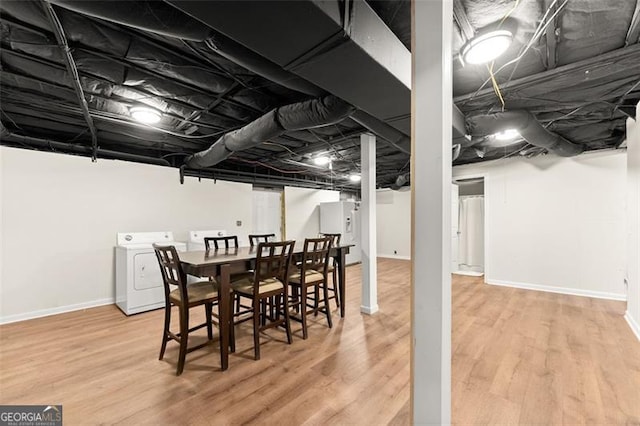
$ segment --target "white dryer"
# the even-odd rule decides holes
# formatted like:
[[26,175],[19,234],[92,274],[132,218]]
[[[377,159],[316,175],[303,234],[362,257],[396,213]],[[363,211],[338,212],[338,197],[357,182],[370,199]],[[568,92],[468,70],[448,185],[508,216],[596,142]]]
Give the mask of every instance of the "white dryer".
[[161,273],[155,253],[152,246],[153,243],[175,246],[178,251],[186,251],[186,243],[173,241],[173,233],[168,231],[160,232],[124,233],[117,233],[116,260],[116,304],[126,315],[130,315],[164,307],[164,291]]
[[188,242],[188,250],[191,251],[205,250],[204,237],[221,237],[227,235],[226,230],[203,230],[201,231],[189,231],[190,238]]

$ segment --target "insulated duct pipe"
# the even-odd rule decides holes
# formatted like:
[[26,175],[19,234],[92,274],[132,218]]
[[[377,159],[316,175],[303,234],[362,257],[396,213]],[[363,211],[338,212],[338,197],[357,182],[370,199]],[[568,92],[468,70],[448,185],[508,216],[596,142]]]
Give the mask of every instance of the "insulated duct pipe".
[[[40,138],[28,136],[18,135],[12,132],[5,127],[3,123],[0,123],[0,142],[12,142],[29,146],[35,146],[43,148],[56,149],[67,152],[71,152],[88,155],[92,155],[94,151],[91,147],[71,144]],[[109,158],[113,159],[165,166],[172,166],[167,160],[139,155],[97,148],[97,154],[104,158]]]
[[498,112],[474,116],[467,119],[469,131],[472,136],[485,136],[494,134],[509,129],[516,129],[520,134],[529,144],[546,149],[551,152],[564,157],[571,157],[579,154],[584,151],[584,147],[573,143],[555,133],[551,132],[544,128],[530,112],[523,110],[510,110],[512,111]]
[[337,123],[350,116],[356,109],[351,105],[334,96],[330,95],[324,97],[293,104],[277,108],[239,129],[225,134],[206,150],[197,153],[185,159],[185,166],[189,168],[203,168],[215,165],[225,160],[235,152],[252,148],[274,137],[281,135],[287,131],[300,130],[321,127]]

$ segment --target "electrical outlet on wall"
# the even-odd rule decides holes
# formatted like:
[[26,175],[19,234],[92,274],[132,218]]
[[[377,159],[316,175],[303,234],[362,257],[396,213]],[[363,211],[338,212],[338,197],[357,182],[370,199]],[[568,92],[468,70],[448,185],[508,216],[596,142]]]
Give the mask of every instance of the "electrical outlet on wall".
[[242,222],[241,220],[237,220],[236,222],[236,226],[240,227],[242,226]]
[[397,254],[397,250],[394,250],[394,254]]

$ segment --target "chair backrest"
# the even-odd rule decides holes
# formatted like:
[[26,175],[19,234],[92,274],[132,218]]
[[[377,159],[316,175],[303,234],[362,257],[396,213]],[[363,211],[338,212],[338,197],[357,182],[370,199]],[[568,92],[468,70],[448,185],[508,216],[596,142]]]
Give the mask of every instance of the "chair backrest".
[[289,270],[295,241],[284,241],[282,242],[260,243],[257,248],[254,278],[254,295],[257,296],[258,292],[258,283],[269,278],[275,278],[283,282],[285,289],[285,295],[288,284]]
[[169,298],[169,294],[171,290],[170,285],[178,286],[181,296],[181,300],[185,301],[188,300],[187,293],[186,284],[184,280],[184,276],[176,248],[172,246],[153,244],[153,246],[159,265],[162,275],[165,293],[165,299],[168,303]]
[[314,270],[324,274],[326,276],[328,269],[328,263],[330,250],[332,246],[332,237],[326,235],[325,237],[305,239],[303,257],[301,267],[301,271],[303,278],[305,275],[305,271],[310,270]]
[[275,238],[275,234],[271,233],[273,234],[252,234],[248,235],[249,240],[250,242],[250,246],[252,247],[262,242],[263,243],[267,243],[271,240],[269,239]]
[[331,246],[334,247],[338,246],[340,245],[341,235],[340,233],[321,233],[320,235],[323,237],[331,237],[332,241]]
[[221,243],[224,243],[224,248],[227,249],[232,248],[236,248],[239,246],[238,241],[238,236],[223,236],[221,237],[204,237],[205,248],[208,252],[210,249],[210,243],[213,242],[214,247],[217,251],[220,247]]

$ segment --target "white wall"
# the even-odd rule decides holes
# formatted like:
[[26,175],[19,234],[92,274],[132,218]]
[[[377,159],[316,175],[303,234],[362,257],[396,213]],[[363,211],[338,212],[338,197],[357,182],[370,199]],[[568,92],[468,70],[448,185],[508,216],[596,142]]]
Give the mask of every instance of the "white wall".
[[[628,201],[627,206],[628,211],[627,232],[627,274],[628,288],[627,311],[625,317],[640,340],[640,125],[629,119],[627,123],[627,171],[628,175],[627,188]],[[636,117],[640,116],[640,105],[639,103]]]
[[284,187],[285,211],[285,236],[287,240],[305,240],[303,239],[317,236],[320,228],[319,204],[323,202],[333,202],[341,200],[339,191],[309,189],[305,188]]
[[[252,185],[188,178],[180,185],[177,169],[115,161],[103,160],[93,163],[85,158],[1,147],[1,240],[2,266],[0,288],[0,323],[70,309],[114,302],[114,248],[117,232],[173,231],[176,240],[187,241],[189,230],[223,228],[245,240],[252,227]],[[242,220],[242,226],[236,227],[236,220]]]
[[561,158],[552,155],[530,159],[514,159],[454,167],[454,177],[485,176],[485,212],[486,216],[485,271],[488,283],[609,298],[624,299],[626,295],[623,279],[625,274],[626,199],[627,195],[626,151],[620,150],[584,154],[573,158]]
[[385,257],[405,259],[410,259],[411,253],[411,191],[404,191],[378,190],[377,215],[377,252],[379,257]]

